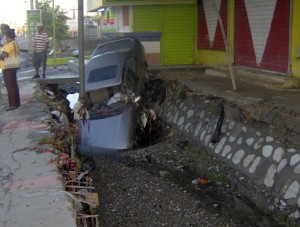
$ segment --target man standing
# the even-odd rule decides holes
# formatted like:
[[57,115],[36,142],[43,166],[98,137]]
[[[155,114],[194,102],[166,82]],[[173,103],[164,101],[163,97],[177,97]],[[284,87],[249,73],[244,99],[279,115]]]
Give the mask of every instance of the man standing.
[[47,57],[47,52],[49,43],[49,39],[47,33],[43,31],[43,25],[40,23],[38,23],[37,26],[38,31],[35,35],[33,41],[33,66],[35,69],[35,75],[33,78],[35,79],[40,78],[39,71],[40,66],[42,65],[42,77],[45,78],[46,65]]

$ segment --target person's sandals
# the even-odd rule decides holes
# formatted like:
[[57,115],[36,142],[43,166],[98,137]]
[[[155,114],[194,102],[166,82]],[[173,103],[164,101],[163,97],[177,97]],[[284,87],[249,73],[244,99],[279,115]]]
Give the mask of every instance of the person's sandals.
[[36,75],[31,78],[33,79],[37,79],[41,77],[38,75]]
[[12,107],[8,107],[6,110],[6,111],[10,111],[18,108],[17,106],[10,106]]

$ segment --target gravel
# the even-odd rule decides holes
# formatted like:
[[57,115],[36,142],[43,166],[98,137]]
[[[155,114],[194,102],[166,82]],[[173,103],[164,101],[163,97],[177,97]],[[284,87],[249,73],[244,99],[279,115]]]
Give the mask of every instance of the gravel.
[[[96,170],[91,173],[100,199],[100,205],[96,212],[99,216],[101,226],[276,226],[275,222],[270,219],[268,215],[260,211],[249,201],[239,194],[237,190],[230,185],[225,173],[226,167],[209,155],[203,149],[191,144],[179,137],[175,136],[170,138],[166,141],[146,148],[120,153],[116,155],[103,157],[104,156],[94,158]],[[208,184],[193,185],[192,181],[203,176],[210,177]]]

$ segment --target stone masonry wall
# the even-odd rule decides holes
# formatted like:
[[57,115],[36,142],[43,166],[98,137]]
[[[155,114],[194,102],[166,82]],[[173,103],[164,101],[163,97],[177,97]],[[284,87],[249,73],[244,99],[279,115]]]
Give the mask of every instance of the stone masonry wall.
[[291,215],[296,218],[299,218],[300,212],[300,151],[297,147],[297,143],[294,144],[289,133],[273,126],[246,116],[241,109],[231,103],[224,102],[225,115],[222,126],[219,143],[212,144],[211,139],[215,130],[223,100],[217,98],[202,96],[190,96],[183,99],[173,99],[169,97],[160,105],[156,104],[155,109],[159,116],[174,127],[178,129],[190,139],[200,143],[207,148],[208,152],[224,162],[229,166],[244,174],[258,187],[262,190],[266,191],[282,206],[291,208]]

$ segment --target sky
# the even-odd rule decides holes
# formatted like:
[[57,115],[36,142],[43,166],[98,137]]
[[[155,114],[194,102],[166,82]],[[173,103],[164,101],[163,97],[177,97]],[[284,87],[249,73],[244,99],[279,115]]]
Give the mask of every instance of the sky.
[[[16,27],[24,25],[26,22],[26,10],[30,10],[30,0],[0,0],[0,3],[4,3],[0,9],[0,23],[6,23],[10,25],[12,27]],[[55,5],[60,5],[61,8],[68,12],[67,16],[72,17],[73,15],[73,8],[77,9],[78,0],[54,0]],[[75,13],[76,19],[78,13],[76,9]],[[35,0],[32,1],[35,2]]]

